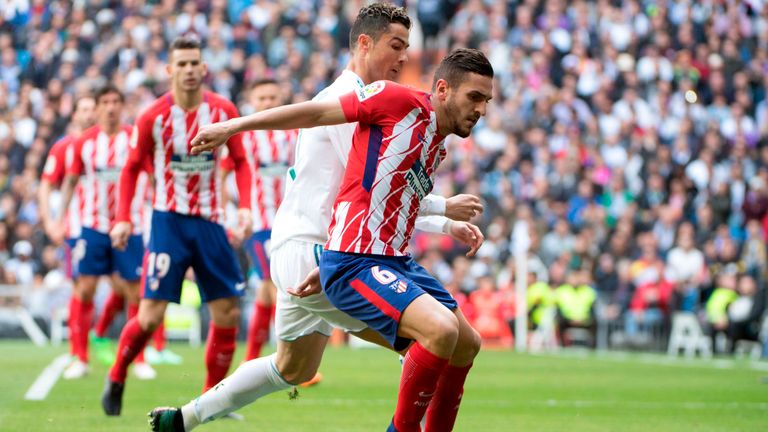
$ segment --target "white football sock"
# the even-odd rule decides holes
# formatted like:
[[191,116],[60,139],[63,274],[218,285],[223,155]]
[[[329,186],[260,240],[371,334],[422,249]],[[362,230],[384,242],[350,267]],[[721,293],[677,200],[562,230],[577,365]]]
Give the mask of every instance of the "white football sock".
[[214,420],[249,404],[261,397],[292,386],[284,380],[278,371],[275,364],[276,354],[256,359],[243,363],[229,376],[202,395],[181,407],[185,430],[188,432],[200,424]]

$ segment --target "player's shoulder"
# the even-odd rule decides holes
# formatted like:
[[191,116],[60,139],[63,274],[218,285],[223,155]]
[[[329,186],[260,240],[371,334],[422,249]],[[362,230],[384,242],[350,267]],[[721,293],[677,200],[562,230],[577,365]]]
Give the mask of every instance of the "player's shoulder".
[[205,91],[204,95],[204,99],[213,107],[222,108],[226,110],[236,110],[236,107],[233,102],[221,95],[210,91]]
[[146,122],[153,122],[158,116],[162,115],[169,110],[172,105],[172,98],[168,92],[159,97],[143,109],[137,117],[135,123],[138,124]]
[[82,132],[82,133],[77,139],[72,142],[75,143],[81,143],[93,139],[98,136],[101,131],[100,125],[93,125]]
[[369,99],[375,98],[381,95],[385,96],[388,100],[396,100],[405,102],[420,101],[424,92],[412,87],[397,83],[392,81],[381,80],[375,81],[358,90],[357,93],[358,99],[362,102]]
[[75,138],[72,134],[68,134],[56,140],[49,150],[49,154],[55,155],[60,154],[66,151],[69,146],[75,142]]

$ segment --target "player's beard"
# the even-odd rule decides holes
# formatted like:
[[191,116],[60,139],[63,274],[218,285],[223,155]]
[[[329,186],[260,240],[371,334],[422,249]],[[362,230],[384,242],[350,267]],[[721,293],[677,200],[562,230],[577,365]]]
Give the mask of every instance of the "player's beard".
[[466,138],[470,135],[473,125],[469,127],[464,126],[468,116],[461,115],[462,111],[451,95],[446,102],[446,112],[450,114],[452,123],[452,132],[462,138]]

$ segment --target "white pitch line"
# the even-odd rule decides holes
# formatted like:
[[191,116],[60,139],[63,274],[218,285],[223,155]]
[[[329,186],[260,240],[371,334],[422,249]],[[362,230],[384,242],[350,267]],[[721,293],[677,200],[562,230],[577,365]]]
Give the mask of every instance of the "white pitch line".
[[70,361],[70,354],[62,354],[53,360],[52,363],[47,366],[34,382],[25,395],[25,400],[44,400]]

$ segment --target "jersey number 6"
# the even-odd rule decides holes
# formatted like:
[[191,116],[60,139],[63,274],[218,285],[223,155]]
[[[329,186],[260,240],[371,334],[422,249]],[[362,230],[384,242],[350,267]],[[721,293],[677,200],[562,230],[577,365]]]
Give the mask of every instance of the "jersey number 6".
[[395,274],[388,270],[384,269],[380,269],[378,265],[371,268],[371,272],[374,278],[382,285],[387,285],[397,280],[399,278]]

